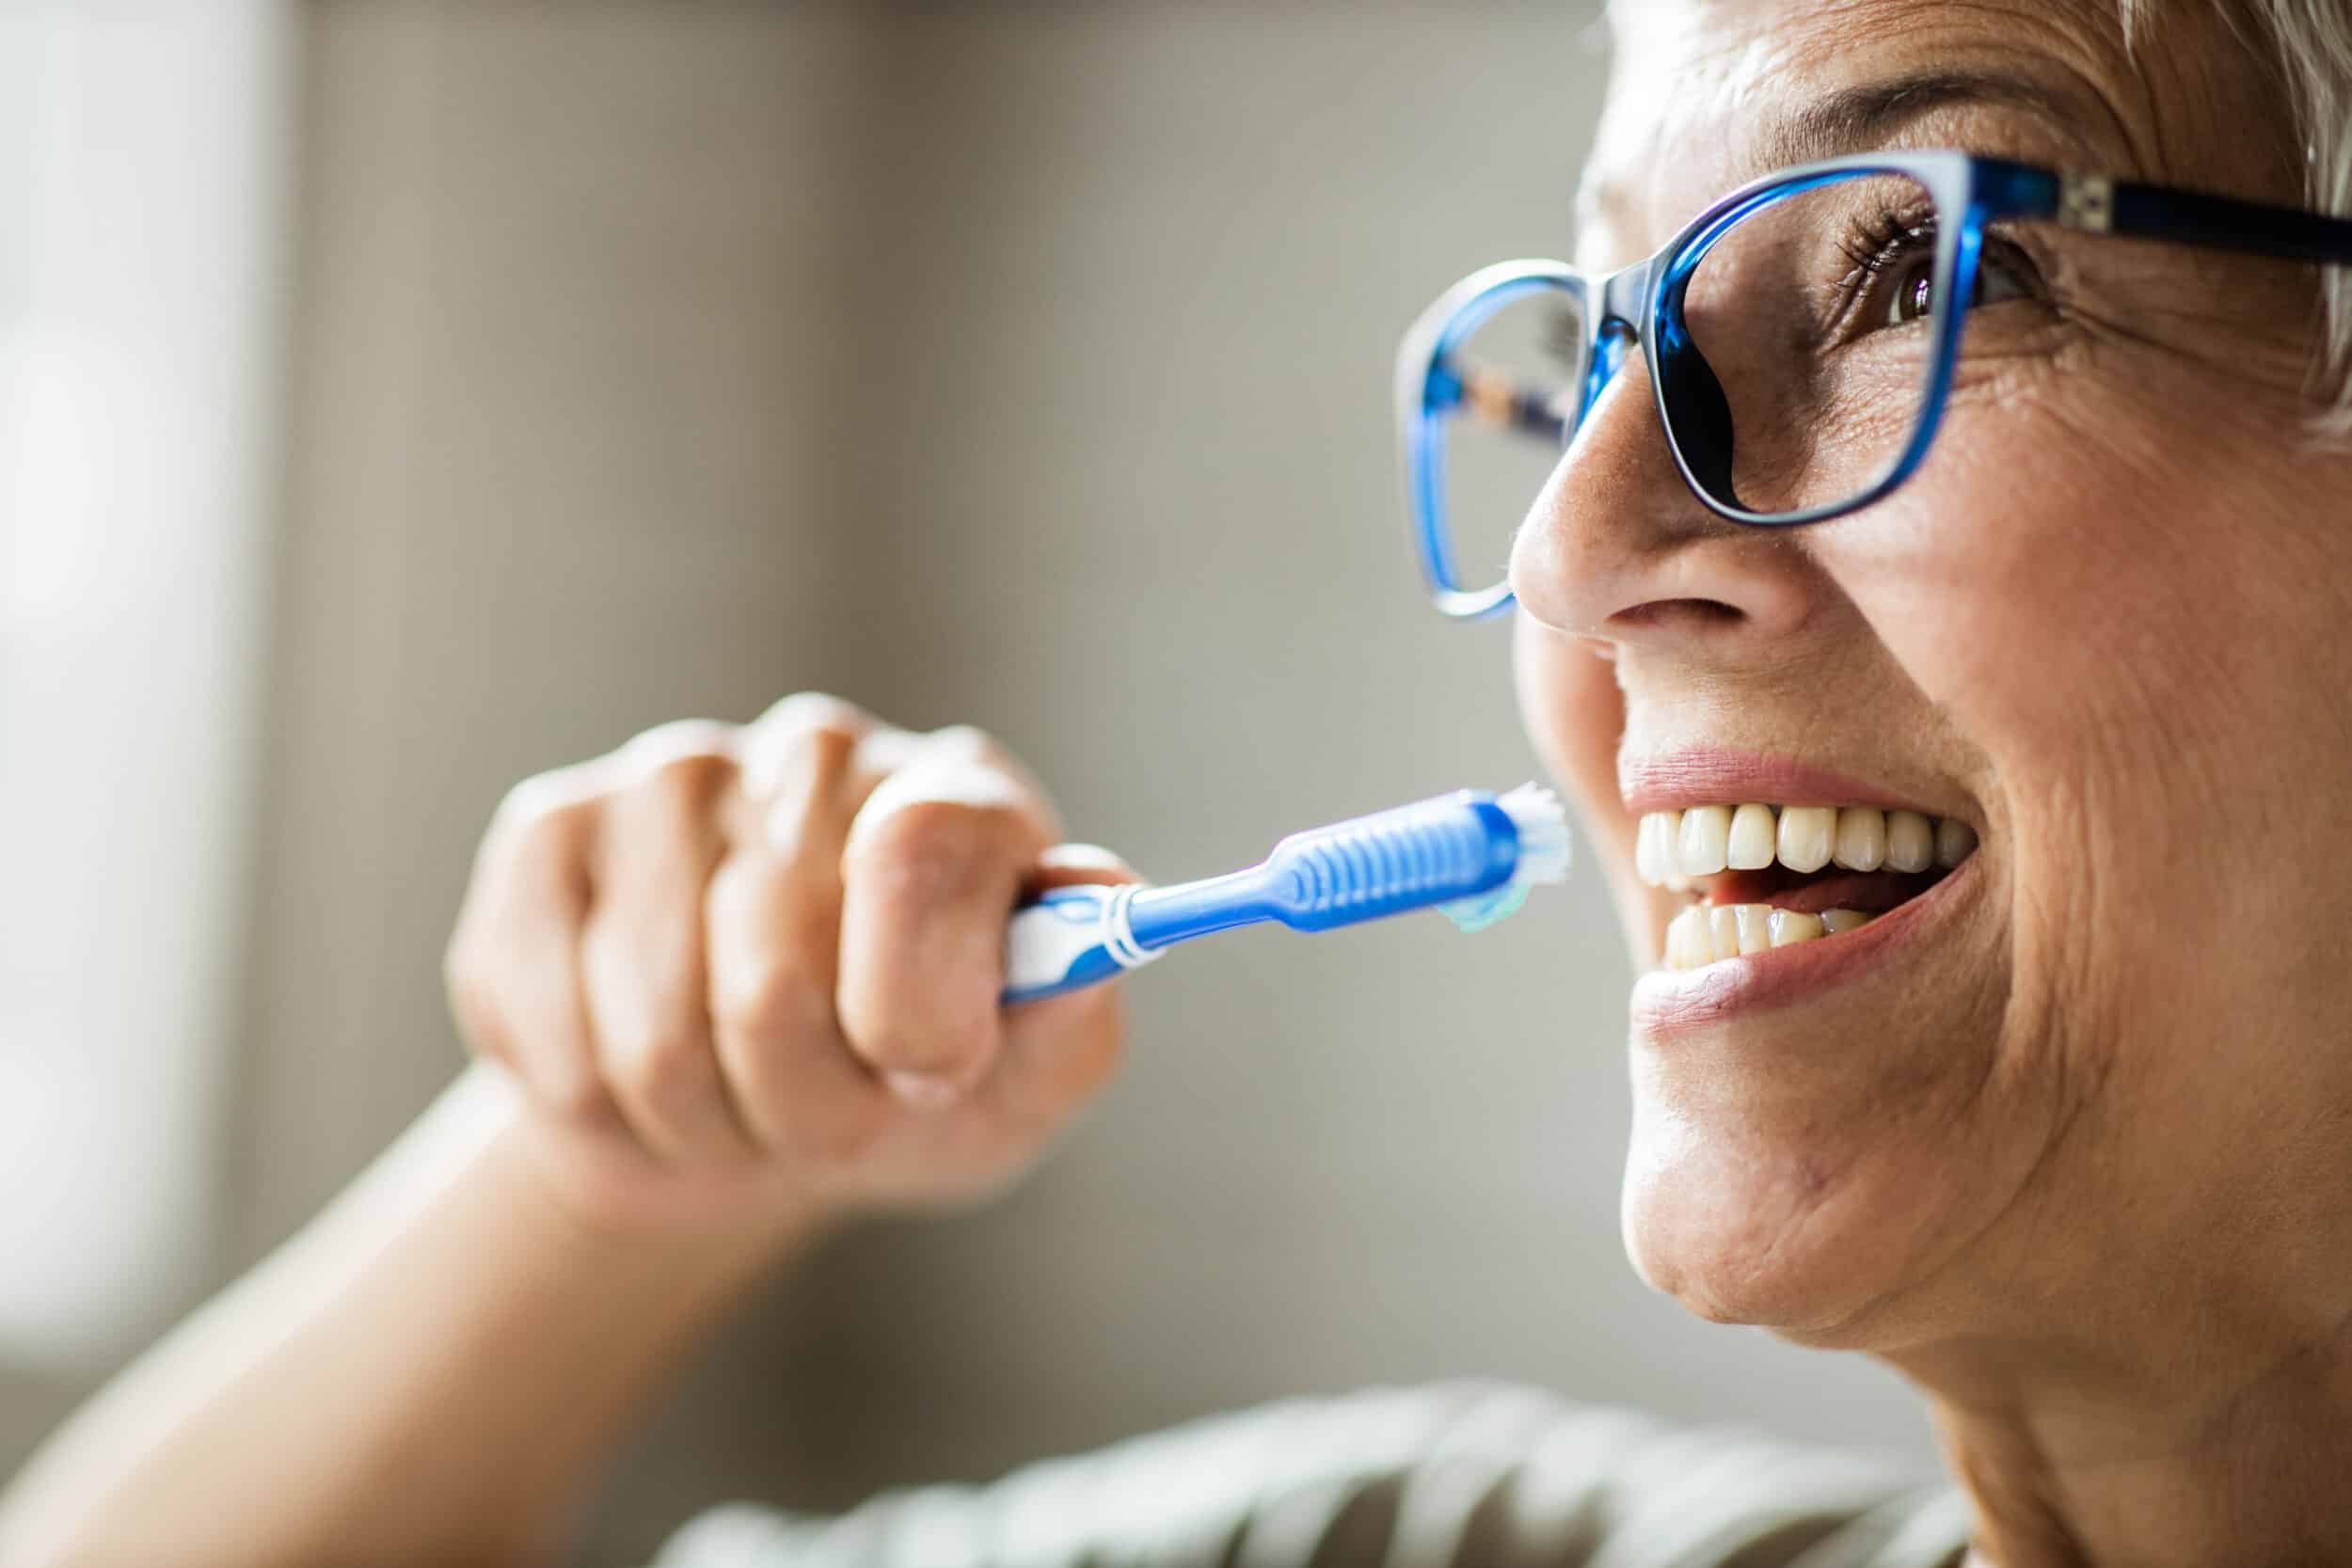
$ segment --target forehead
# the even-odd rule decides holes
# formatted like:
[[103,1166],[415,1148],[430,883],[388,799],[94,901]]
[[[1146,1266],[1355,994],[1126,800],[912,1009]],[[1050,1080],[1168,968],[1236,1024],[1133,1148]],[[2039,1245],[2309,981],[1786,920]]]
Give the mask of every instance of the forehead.
[[2177,140],[2201,143],[2194,119],[2217,99],[2212,83],[2185,76],[2179,62],[2191,42],[2177,13],[2215,8],[2172,6],[2165,26],[2126,45],[2119,0],[1613,0],[1610,14],[1616,45],[1611,89],[1579,208],[1588,238],[1625,260],[1652,248],[1715,195],[1786,164],[1883,147],[1948,145],[2121,175],[2163,178]]

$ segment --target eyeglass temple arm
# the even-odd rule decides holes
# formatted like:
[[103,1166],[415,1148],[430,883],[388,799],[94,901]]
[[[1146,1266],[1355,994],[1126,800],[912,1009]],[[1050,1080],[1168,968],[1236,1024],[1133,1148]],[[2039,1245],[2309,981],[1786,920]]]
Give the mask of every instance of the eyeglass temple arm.
[[2352,220],[2285,207],[2173,188],[2115,181],[2097,176],[2068,175],[2061,179],[2054,219],[2065,227],[2088,231],[2170,241],[2312,263],[2352,263]]

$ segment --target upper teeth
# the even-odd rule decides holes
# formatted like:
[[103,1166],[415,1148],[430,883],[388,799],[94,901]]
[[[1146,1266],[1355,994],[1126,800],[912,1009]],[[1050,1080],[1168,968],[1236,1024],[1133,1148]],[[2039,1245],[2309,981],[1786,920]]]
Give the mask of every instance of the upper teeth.
[[1916,812],[1857,807],[1744,805],[1702,805],[1680,812],[1653,812],[1641,817],[1636,848],[1637,873],[1651,885],[1679,888],[1691,879],[1734,870],[1762,869],[1776,861],[1792,870],[1811,874],[1832,863],[1862,873],[1885,868],[1908,873],[1957,866],[1976,847],[1977,835],[1966,823],[1951,818],[1933,819]]

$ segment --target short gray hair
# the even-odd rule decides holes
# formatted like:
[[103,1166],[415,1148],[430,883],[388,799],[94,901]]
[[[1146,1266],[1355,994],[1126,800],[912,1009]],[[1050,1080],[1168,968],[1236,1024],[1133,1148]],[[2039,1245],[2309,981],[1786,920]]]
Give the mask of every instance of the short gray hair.
[[[2305,150],[2305,199],[2318,211],[2352,217],[2352,0],[2217,0],[2234,29],[2275,71],[2292,114],[2295,143]],[[2312,392],[2324,407],[2313,421],[2319,434],[2336,439],[2352,439],[2352,265],[2321,268],[2320,347],[2313,365]],[[2140,18],[2158,0],[2120,0],[2127,40]]]

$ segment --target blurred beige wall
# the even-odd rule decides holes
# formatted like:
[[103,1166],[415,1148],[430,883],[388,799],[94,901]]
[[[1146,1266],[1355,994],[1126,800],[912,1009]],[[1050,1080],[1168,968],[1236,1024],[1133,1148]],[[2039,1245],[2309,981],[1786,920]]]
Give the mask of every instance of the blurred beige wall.
[[[1396,333],[1445,282],[1493,258],[1560,250],[1605,63],[1581,5],[686,6],[645,4],[321,6],[307,11],[287,488],[251,1015],[235,1178],[241,1261],[297,1225],[456,1069],[437,966],[477,832],[507,783],[677,715],[747,718],[785,690],[825,687],[919,726],[969,720],[1007,737],[1053,784],[1073,828],[1166,878],[1230,868],[1291,829],[1469,784],[1509,784],[1534,769],[1509,699],[1507,629],[1445,626],[1417,600],[1392,483],[1386,391]],[[1011,1201],[975,1216],[879,1228],[838,1243],[733,1327],[629,1454],[597,1512],[597,1560],[626,1561],[692,1508],[731,1494],[833,1504],[891,1481],[972,1475],[1214,1408],[1294,1391],[1472,1372],[1800,1434],[1928,1449],[1907,1395],[1874,1369],[1689,1320],[1633,1278],[1617,1241],[1626,966],[1596,880],[1470,941],[1430,915],[1320,940],[1258,933],[1190,950],[1137,978],[1131,1064],[1104,1104]]]

